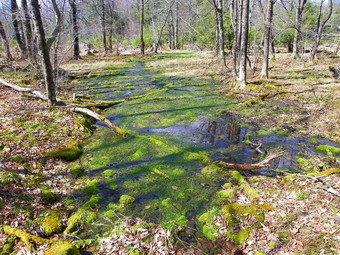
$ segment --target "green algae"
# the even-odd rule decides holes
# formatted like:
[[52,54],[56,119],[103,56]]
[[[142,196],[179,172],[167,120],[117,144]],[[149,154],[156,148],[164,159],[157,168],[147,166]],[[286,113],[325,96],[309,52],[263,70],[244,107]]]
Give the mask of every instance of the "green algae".
[[135,199],[134,197],[127,195],[122,195],[119,200],[119,203],[124,206],[128,206],[134,203]]

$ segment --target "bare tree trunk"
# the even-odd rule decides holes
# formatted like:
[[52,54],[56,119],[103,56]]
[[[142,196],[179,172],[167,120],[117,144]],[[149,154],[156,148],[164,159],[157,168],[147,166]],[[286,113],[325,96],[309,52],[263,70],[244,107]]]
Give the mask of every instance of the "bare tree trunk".
[[73,59],[78,60],[80,59],[80,55],[79,40],[79,31],[77,15],[77,0],[69,0],[70,8],[71,6],[72,15],[72,19],[73,37]]
[[23,57],[27,56],[26,55],[26,46],[24,41],[24,37],[23,39],[22,36],[20,32],[18,14],[19,16],[19,11],[18,6],[16,0],[11,0],[11,7],[12,19],[12,23],[14,28],[16,40],[19,46],[22,56]]
[[146,54],[145,53],[145,49],[144,34],[144,0],[141,0],[141,12],[140,29],[140,50],[142,55]]
[[232,15],[232,23],[234,32],[233,39],[233,45],[232,49],[233,63],[232,74],[235,79],[237,76],[237,72],[238,52],[239,52],[238,45],[238,35],[239,29],[238,31],[239,23],[239,19],[238,10],[239,4],[238,0],[232,0],[231,13],[232,11],[231,17]]
[[0,35],[2,39],[3,43],[3,47],[5,52],[6,61],[12,61],[13,59],[13,58],[10,51],[9,45],[9,41],[8,41],[6,33],[3,26],[2,22],[0,20]]
[[296,12],[295,33],[293,45],[293,57],[295,58],[299,58],[300,56],[301,47],[302,35],[301,26],[302,28],[302,18],[305,6],[305,5],[307,2],[307,0],[298,0],[298,5],[296,11]]
[[106,23],[105,6],[105,1],[103,0],[101,0],[101,17],[102,33],[102,39],[104,51],[104,56],[107,56],[108,53],[106,33]]
[[216,23],[218,38],[218,54],[220,58],[220,66],[223,68],[225,65],[225,56],[224,45],[225,47],[224,36],[223,17],[223,0],[213,0],[214,7],[217,14],[217,20],[216,18],[217,24]]
[[31,19],[28,8],[27,4],[27,0],[22,0],[21,3],[22,6],[24,11],[24,17],[25,15],[24,22],[25,27],[27,42],[27,50],[29,57],[34,61],[32,62],[36,63],[36,59],[33,48],[33,39],[32,32]]
[[240,89],[244,89],[246,85],[246,80],[247,76],[246,69],[247,60],[248,42],[249,19],[249,0],[243,0],[242,7],[242,18],[241,22],[242,26],[241,35],[240,59],[238,85]]
[[114,19],[113,21],[114,15],[114,0],[112,0],[108,3],[110,19],[109,22],[109,50],[111,54],[113,51],[113,27]]
[[262,66],[261,75],[263,77],[268,78],[269,58],[270,46],[271,48],[272,35],[271,37],[272,28],[273,12],[274,0],[268,0],[267,7],[267,11],[265,23],[264,45],[263,52],[263,62]]
[[179,3],[178,1],[180,0],[176,0],[176,12],[175,25],[174,30],[175,28],[174,35],[174,47],[175,49],[179,49]]
[[32,0],[30,1],[33,13],[33,20],[40,47],[39,48],[41,52],[42,58],[42,65],[44,76],[46,89],[47,91],[48,103],[50,106],[55,105],[57,104],[56,93],[56,88],[53,77],[53,71],[50,59],[49,50],[45,36],[45,32],[43,26],[40,10],[40,8],[38,0]]
[[159,34],[158,37],[155,47],[155,53],[159,52],[158,51],[158,48],[160,44],[161,39],[163,32],[165,26],[169,17],[173,4],[174,6],[175,0],[173,0],[169,7],[166,17],[162,26]]
[[329,11],[327,16],[325,20],[321,23],[322,10],[322,6],[324,2],[324,0],[322,0],[320,4],[319,14],[318,17],[317,28],[316,30],[317,32],[311,53],[311,57],[310,55],[311,60],[315,59],[318,47],[320,43],[322,35],[323,30],[326,24],[329,20],[331,18],[333,7],[332,0],[329,0],[328,3],[329,7]]

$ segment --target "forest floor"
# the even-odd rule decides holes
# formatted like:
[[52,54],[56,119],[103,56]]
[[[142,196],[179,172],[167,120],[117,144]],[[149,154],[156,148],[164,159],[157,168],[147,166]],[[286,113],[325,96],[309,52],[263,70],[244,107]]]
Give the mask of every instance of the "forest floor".
[[[181,254],[232,254],[241,249],[246,254],[337,254],[340,233],[339,224],[340,201],[339,146],[320,147],[320,154],[310,153],[309,148],[301,147],[295,173],[270,176],[245,176],[246,182],[256,194],[251,194],[233,183],[234,191],[232,198],[225,199],[222,208],[226,209],[226,205],[257,206],[261,220],[247,211],[237,216],[239,221],[232,231],[241,233],[240,229],[250,229],[249,233],[225,239],[226,231],[230,231],[227,221],[217,212],[205,221],[206,228],[213,229],[213,237],[198,235],[195,243],[187,243],[179,237],[175,246],[168,245],[166,229],[155,227],[143,227],[144,234],[158,236],[145,243],[145,236],[136,233],[132,225],[139,226],[135,221],[128,225],[129,220],[120,223],[124,231],[101,241],[100,254],[113,254],[120,249],[127,254],[138,250],[142,252],[154,245],[154,251]],[[63,159],[50,157],[49,153],[62,148],[77,149],[93,130],[86,119],[68,109],[47,109],[45,103],[29,95],[14,91],[0,84],[0,213],[0,225],[9,225],[34,235],[57,240],[66,238],[71,241],[72,237],[60,234],[68,223],[68,219],[80,207],[69,199],[69,194],[82,189],[84,184],[79,178],[81,169],[73,168]],[[211,53],[205,52],[193,53],[177,52],[142,58],[146,69],[164,76],[201,79],[220,83],[217,93],[233,100],[232,106],[219,110],[234,114],[239,122],[255,127],[257,135],[274,134],[292,139],[307,137],[310,144],[317,148],[325,138],[339,145],[340,139],[340,85],[334,78],[327,67],[339,62],[340,56],[321,55],[315,62],[303,62],[291,59],[287,54],[278,54],[276,60],[271,62],[270,79],[260,79],[258,73],[250,74],[246,91],[235,90],[228,67],[221,71]],[[66,84],[60,87],[61,98],[71,101],[72,88],[86,76],[117,75],[137,59],[133,56],[106,58],[91,58],[69,63],[63,67],[73,75],[72,87]],[[2,73],[1,78],[19,85],[43,90],[32,73],[19,68],[15,71],[10,68]],[[4,255],[13,250],[17,254],[29,254],[26,248],[9,235],[0,232],[0,246]],[[57,212],[61,227],[49,233],[43,225],[47,215],[53,215]],[[95,251],[86,241],[77,243],[78,247],[90,248],[88,252]],[[85,212],[98,212],[97,206],[89,207]],[[32,254],[42,254],[47,245]],[[254,224],[259,227],[250,228]]]

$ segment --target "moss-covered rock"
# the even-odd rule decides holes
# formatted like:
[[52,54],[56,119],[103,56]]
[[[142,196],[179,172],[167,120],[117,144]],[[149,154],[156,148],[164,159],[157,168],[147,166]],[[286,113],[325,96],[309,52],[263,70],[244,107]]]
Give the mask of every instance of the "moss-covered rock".
[[79,144],[75,141],[73,141],[64,147],[59,147],[55,150],[47,153],[45,154],[47,157],[58,158],[65,159],[63,160],[69,161],[73,161],[77,159],[81,156],[82,152],[82,151],[79,146]]
[[62,232],[64,227],[60,218],[60,216],[61,212],[56,210],[48,210],[44,212],[43,213],[39,218],[38,221],[40,221],[44,231],[45,235],[48,236]]
[[45,252],[45,255],[79,255],[81,254],[79,250],[73,245],[69,243],[65,242],[59,242],[54,244],[53,244],[50,249]]
[[68,220],[67,223],[67,227],[64,232],[66,233],[70,233],[75,232],[83,228],[84,225],[87,224],[94,222],[96,218],[96,213],[86,209],[82,208],[81,208],[75,212]]
[[216,193],[216,196],[220,198],[227,199],[232,199],[234,196],[236,192],[236,190],[232,189],[228,189],[226,190],[221,190]]

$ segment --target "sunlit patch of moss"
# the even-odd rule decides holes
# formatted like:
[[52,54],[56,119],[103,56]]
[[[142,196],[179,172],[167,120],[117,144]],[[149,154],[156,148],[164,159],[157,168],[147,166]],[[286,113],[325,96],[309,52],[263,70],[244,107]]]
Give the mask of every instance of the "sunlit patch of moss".
[[308,143],[314,144],[315,145],[320,144],[320,140],[317,138],[312,138],[308,140]]
[[199,216],[198,220],[200,224],[200,229],[203,235],[204,236],[209,240],[216,240],[216,239],[218,235],[218,227],[215,225],[213,220],[216,214],[217,216],[218,210],[217,208],[213,208],[213,209],[209,211],[204,213],[200,216]]
[[228,189],[226,190],[222,190],[216,193],[216,196],[220,198],[229,199],[235,198],[234,197],[234,196],[236,192],[236,190],[232,189]]
[[56,197],[54,195],[50,190],[42,190],[42,193],[41,193],[43,201],[47,204],[50,204],[55,202],[56,201]]
[[82,189],[83,193],[86,195],[91,195],[95,194],[99,192],[99,187],[98,189],[99,181],[97,180],[90,180],[92,181],[88,181],[86,184]]
[[45,252],[45,255],[79,255],[81,254],[79,250],[72,244],[67,242],[58,242],[54,244],[53,244],[50,249]]
[[61,220],[60,217],[61,212],[57,210],[46,210],[40,215],[37,221],[40,222],[46,236],[50,236],[54,234],[56,234],[62,232],[63,228],[64,228]]
[[222,169],[218,166],[216,164],[212,164],[207,166],[201,170],[202,174],[208,175],[217,174],[222,172]]
[[101,201],[102,197],[98,196],[91,196],[90,200],[89,200],[81,207],[86,208],[90,208],[94,209],[94,208],[98,207],[99,202]]
[[45,154],[47,157],[60,158],[61,158],[67,161],[72,161],[79,158],[81,156],[82,152],[77,142],[75,141],[73,141],[64,147],[59,147],[55,150],[47,153]]
[[315,150],[318,152],[327,153],[340,154],[340,148],[338,148],[333,146],[325,145],[321,145],[317,146]]
[[200,153],[188,152],[183,155],[183,157],[184,159],[189,160],[196,160],[201,162],[205,164],[208,164],[210,160],[208,156],[207,156],[202,153]]
[[119,200],[119,203],[124,206],[128,206],[134,203],[135,202],[135,198],[128,195],[122,195]]
[[96,219],[96,213],[84,208],[79,208],[67,221],[67,227],[64,232],[67,233],[77,232],[83,228],[85,224],[88,224],[94,222]]

